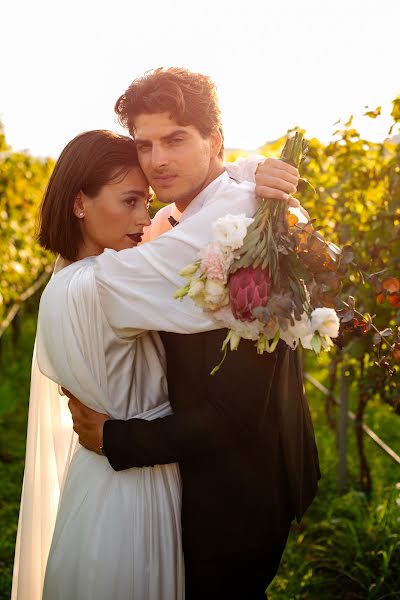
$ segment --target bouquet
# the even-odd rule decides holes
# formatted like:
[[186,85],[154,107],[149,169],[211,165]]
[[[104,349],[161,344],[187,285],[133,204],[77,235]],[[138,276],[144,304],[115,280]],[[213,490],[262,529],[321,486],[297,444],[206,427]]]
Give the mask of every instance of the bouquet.
[[[214,319],[218,326],[224,326],[229,330],[222,347],[223,357],[221,363],[212,371],[213,375],[222,364],[228,349],[236,350],[242,338],[253,340],[258,353],[273,352],[281,339],[294,349],[300,344],[318,354],[323,350],[329,350],[339,333],[340,322],[335,309],[335,301],[346,266],[352,259],[352,254],[346,246],[341,252],[337,246],[325,241],[312,222],[307,220],[299,209],[288,208],[286,202],[263,198],[253,219],[243,215],[226,215],[212,224],[213,241],[201,250],[197,261],[184,268],[180,273],[187,283],[176,292],[175,297],[180,299],[187,295]],[[288,139],[280,158],[298,168],[306,151],[306,146],[301,133],[297,132],[293,137]]]

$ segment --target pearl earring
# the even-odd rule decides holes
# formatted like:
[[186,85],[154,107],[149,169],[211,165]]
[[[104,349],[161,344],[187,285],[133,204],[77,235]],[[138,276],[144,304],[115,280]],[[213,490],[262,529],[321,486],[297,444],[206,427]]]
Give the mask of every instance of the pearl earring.
[[79,215],[80,218],[83,218],[84,217],[84,213],[82,211]]

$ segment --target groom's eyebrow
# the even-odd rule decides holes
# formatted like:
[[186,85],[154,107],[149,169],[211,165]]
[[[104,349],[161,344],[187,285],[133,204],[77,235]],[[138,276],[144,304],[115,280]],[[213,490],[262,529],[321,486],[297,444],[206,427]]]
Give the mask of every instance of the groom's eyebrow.
[[178,135],[188,136],[188,132],[184,129],[177,129],[165,136],[161,137],[161,140],[166,141],[167,141],[173,138]]
[[[161,137],[161,141],[168,141],[178,135],[185,136],[186,138],[189,134],[185,129],[179,128],[166,135]],[[144,138],[142,138],[135,136],[135,144],[151,143],[151,140]]]

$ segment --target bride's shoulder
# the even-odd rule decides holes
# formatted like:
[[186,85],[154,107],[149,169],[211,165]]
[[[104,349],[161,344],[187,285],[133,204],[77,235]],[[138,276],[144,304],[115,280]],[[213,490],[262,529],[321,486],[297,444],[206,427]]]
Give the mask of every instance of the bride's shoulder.
[[40,303],[42,308],[50,303],[53,308],[62,306],[69,300],[88,289],[93,279],[93,271],[94,257],[90,257],[72,263],[53,274],[42,295]]

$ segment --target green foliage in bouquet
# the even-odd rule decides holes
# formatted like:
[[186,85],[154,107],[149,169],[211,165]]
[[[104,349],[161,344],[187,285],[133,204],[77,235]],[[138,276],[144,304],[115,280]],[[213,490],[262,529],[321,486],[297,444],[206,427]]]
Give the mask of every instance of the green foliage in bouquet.
[[[297,216],[288,212],[287,203],[266,198],[262,200],[253,222],[249,227],[242,247],[238,250],[236,259],[231,267],[229,280],[230,304],[235,318],[244,321],[253,321],[257,319],[267,325],[273,321],[283,330],[287,329],[288,320],[293,326],[305,313],[309,318],[314,308],[335,308],[337,304],[336,296],[340,289],[340,282],[352,257],[352,253],[347,246],[342,253],[338,247],[324,239],[314,226],[313,221],[305,223],[299,221]],[[287,139],[280,158],[298,169],[308,149],[301,132],[297,131],[293,136]],[[315,333],[312,340],[312,347],[318,354],[325,340]],[[271,351],[275,345],[266,348]],[[302,183],[309,183],[303,179]]]

